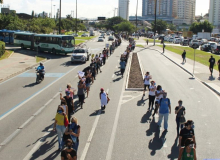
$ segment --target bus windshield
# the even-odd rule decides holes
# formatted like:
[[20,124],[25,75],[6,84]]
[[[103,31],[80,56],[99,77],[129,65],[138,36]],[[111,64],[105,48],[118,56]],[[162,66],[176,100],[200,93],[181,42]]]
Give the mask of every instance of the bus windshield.
[[62,40],[61,47],[67,48],[71,48],[74,47],[75,43],[74,38],[73,36],[64,36],[66,37],[62,37]]

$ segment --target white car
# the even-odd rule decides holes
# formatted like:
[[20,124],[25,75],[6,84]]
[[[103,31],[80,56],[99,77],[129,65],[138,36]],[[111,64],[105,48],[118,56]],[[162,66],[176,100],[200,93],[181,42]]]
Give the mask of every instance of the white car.
[[72,63],[77,62],[87,63],[85,62],[90,60],[89,59],[89,58],[91,54],[89,52],[87,48],[76,48],[73,52],[73,54],[71,56],[71,61]]
[[174,38],[172,37],[170,37],[168,41],[169,42],[173,42]]
[[191,40],[189,44],[189,47],[191,47],[195,44],[199,46],[199,41],[197,40]]
[[175,38],[173,41],[174,44],[179,44],[181,41],[181,39],[179,38]]

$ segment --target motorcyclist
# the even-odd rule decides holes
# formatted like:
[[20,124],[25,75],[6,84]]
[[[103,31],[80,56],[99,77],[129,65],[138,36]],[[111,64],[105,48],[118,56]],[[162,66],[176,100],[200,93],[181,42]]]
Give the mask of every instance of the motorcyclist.
[[38,66],[36,70],[40,75],[43,81],[44,78],[45,70],[43,63],[39,63],[41,64]]

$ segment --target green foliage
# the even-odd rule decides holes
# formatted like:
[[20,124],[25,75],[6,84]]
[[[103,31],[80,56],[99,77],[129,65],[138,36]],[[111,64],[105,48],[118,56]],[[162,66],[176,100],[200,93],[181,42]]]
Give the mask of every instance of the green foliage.
[[3,2],[3,0],[0,0],[1,5]]
[[1,41],[0,42],[0,58],[5,52],[5,43]]
[[129,34],[134,32],[135,30],[135,26],[131,23],[129,21],[126,21],[122,22],[116,25],[113,26],[115,27],[113,27],[116,32],[123,31],[124,32],[128,32]]
[[212,24],[207,21],[203,21],[205,22],[195,22],[190,26],[189,30],[196,34],[199,32],[203,32],[202,31],[204,28],[204,32],[212,32],[213,28],[214,28]]
[[167,29],[167,22],[162,20],[157,20],[156,22],[156,26],[155,28],[155,23],[153,22],[151,23],[152,27],[153,32],[154,31],[157,31],[159,35],[160,34],[161,34],[162,31],[166,29]]
[[172,24],[169,24],[167,25],[168,29],[169,29],[173,31],[176,31],[177,30],[176,25]]
[[108,18],[106,22],[105,20],[106,24],[105,22],[104,26],[107,30],[111,29],[109,30],[114,30],[114,25],[120,24],[121,22],[125,22],[126,20],[120,17],[111,17],[113,18]]

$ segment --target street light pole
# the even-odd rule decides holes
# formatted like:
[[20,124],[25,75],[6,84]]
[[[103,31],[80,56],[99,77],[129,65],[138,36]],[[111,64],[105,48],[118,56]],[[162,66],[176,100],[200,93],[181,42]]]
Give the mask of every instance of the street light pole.
[[194,47],[194,59],[193,70],[193,74],[192,78],[194,78],[194,74],[195,64],[195,51],[196,49]]
[[136,33],[137,31],[137,17],[138,5],[138,0],[137,0],[136,13]]
[[52,17],[52,0],[51,1],[51,19]]
[[77,33],[77,0],[76,1],[76,35]]
[[61,34],[61,0],[60,1],[60,8],[59,13],[60,11],[59,16],[59,34]]
[[154,45],[155,47],[155,42],[156,28],[156,20],[157,6],[157,0],[155,0],[155,22],[154,29],[155,27],[154,32]]
[[54,20],[55,18],[55,6],[57,5],[53,5],[54,7]]

